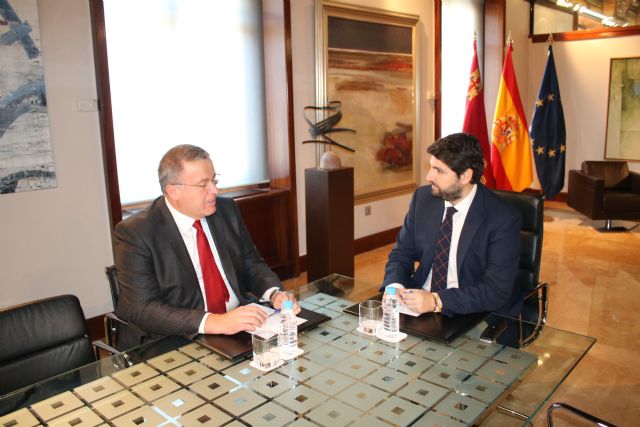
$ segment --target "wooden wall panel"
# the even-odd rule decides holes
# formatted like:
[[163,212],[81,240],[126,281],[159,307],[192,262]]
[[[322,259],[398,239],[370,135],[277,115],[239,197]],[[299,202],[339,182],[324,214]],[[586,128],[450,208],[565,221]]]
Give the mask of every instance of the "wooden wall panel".
[[293,224],[290,207],[291,194],[289,190],[273,188],[267,191],[254,194],[248,196],[235,198],[243,217],[245,223],[254,243],[267,264],[283,279],[294,277],[296,269],[298,255],[290,243]]

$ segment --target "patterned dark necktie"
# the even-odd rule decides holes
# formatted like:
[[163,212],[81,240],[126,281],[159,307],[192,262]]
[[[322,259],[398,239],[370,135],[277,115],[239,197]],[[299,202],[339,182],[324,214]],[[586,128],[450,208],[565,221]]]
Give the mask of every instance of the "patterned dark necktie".
[[204,286],[208,312],[218,314],[226,312],[226,303],[229,299],[229,293],[214,258],[208,241],[199,220],[195,220],[193,226],[197,231],[197,245]]
[[452,227],[452,215],[458,211],[452,206],[447,208],[446,214],[440,228],[440,232],[434,255],[434,259],[432,267],[431,292],[437,292],[447,288],[447,279],[450,249],[451,245]]

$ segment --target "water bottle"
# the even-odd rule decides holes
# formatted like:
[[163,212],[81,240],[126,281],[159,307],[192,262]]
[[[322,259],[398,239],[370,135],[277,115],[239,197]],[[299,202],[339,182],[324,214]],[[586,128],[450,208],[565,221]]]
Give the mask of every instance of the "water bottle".
[[278,345],[281,356],[284,359],[291,358],[297,355],[298,351],[298,346],[297,323],[296,317],[293,311],[293,305],[292,301],[288,300],[283,303],[280,314],[281,328],[278,338]]
[[385,293],[382,306],[383,312],[383,329],[382,334],[388,338],[395,338],[399,332],[399,301],[397,296],[395,287],[386,287]]

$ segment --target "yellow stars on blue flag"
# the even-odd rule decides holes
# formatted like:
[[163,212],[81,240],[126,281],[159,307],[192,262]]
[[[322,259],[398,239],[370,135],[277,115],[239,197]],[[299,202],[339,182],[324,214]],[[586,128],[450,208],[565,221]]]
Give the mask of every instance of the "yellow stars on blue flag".
[[539,92],[535,102],[532,123],[531,121],[530,136],[538,177],[545,197],[551,199],[564,187],[566,140],[566,132],[558,80],[556,72],[554,59],[551,44],[548,48],[548,58]]

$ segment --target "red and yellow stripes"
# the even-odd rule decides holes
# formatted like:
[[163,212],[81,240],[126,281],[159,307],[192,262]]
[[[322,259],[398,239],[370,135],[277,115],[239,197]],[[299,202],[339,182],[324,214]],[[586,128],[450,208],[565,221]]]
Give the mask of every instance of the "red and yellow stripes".
[[508,45],[499,88],[491,135],[491,160],[494,178],[498,189],[521,191],[530,185],[532,181],[532,167],[530,141],[527,123],[518,89],[512,61],[512,45]]

